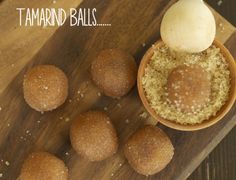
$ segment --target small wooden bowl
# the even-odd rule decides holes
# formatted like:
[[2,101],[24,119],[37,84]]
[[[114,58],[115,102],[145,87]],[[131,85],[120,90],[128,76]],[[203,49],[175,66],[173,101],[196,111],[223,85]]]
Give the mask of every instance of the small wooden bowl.
[[137,83],[139,95],[143,104],[146,109],[157,121],[171,128],[184,131],[191,131],[203,129],[208,127],[216,123],[224,117],[234,104],[236,96],[236,84],[235,80],[236,76],[236,65],[234,59],[230,53],[225,46],[218,41],[216,39],[213,43],[216,47],[220,48],[222,54],[223,54],[229,65],[229,66],[231,81],[230,80],[231,85],[229,97],[227,101],[217,113],[216,115],[211,117],[207,120],[204,120],[202,123],[193,125],[188,124],[186,125],[180,124],[176,122],[160,117],[150,106],[146,97],[145,92],[142,85],[142,78],[144,74],[146,66],[149,62],[150,61],[152,56],[155,49],[164,45],[163,41],[159,40],[150,48],[148,50],[143,57],[140,64],[138,72]]

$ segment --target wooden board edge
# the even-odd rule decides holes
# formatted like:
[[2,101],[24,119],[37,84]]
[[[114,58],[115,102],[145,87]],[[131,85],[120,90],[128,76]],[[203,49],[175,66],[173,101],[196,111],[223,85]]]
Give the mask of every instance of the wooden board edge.
[[[183,171],[177,179],[181,180],[183,179],[187,179],[193,172],[201,163],[213,150],[224,138],[236,125],[236,113],[229,121],[218,133],[204,149],[193,159]],[[232,49],[228,46],[229,42],[234,42],[236,48],[236,29],[234,26],[235,30],[231,36],[227,40],[224,44],[231,52],[232,53],[234,52],[233,49]],[[235,52],[234,58],[236,57],[236,53]]]

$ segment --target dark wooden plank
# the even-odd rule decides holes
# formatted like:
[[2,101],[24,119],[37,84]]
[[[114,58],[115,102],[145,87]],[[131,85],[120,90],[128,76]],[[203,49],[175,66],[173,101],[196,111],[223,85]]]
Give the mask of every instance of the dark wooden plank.
[[198,179],[205,180],[212,180],[210,179],[217,180],[223,180],[221,179],[227,180],[231,180],[235,179],[236,175],[236,160],[235,162],[236,156],[236,148],[235,144],[236,140],[236,128],[234,128],[224,139],[201,164],[188,179],[191,180],[200,180]]
[[[236,159],[236,127],[233,128],[233,129],[222,141],[199,166],[188,179],[191,180],[200,180],[198,179],[205,180],[213,179],[215,180],[219,179],[220,180],[222,179],[229,180],[235,179],[236,175],[236,161],[233,160]],[[236,26],[236,12],[235,10],[236,6],[236,2],[235,0],[231,0],[223,1],[223,2],[220,6],[216,3],[219,1],[213,0],[207,0],[205,1],[209,4],[218,12],[231,23],[235,26]],[[232,49],[231,53],[235,54],[235,50]]]
[[[232,25],[236,26],[236,10],[235,12],[236,5],[236,1],[234,0],[205,0],[205,2],[206,2],[225,18],[227,20],[231,23],[232,23]],[[221,1],[222,3],[219,2]]]
[[[22,162],[29,152],[37,150],[45,150],[54,153],[64,160],[69,167],[71,176],[70,179],[147,179],[132,170],[123,157],[122,149],[122,145],[128,136],[140,126],[147,122],[145,119],[141,119],[139,115],[143,112],[143,107],[138,97],[136,87],[126,96],[118,101],[104,96],[100,97],[96,94],[100,91],[91,83],[89,71],[90,63],[101,49],[117,47],[125,50],[133,54],[138,62],[148,47],[159,38],[159,28],[161,17],[166,9],[173,1],[169,2],[164,0],[116,1],[87,0],[82,3],[80,7],[96,7],[98,10],[98,20],[104,23],[111,23],[112,27],[101,27],[97,28],[89,27],[69,27],[68,22],[55,33],[35,56],[21,71],[0,96],[0,100],[2,109],[0,116],[1,121],[0,128],[0,158],[4,161],[0,167],[5,179],[15,179],[18,175]],[[78,113],[91,109],[102,109],[108,107],[108,113],[112,119],[119,135],[120,143],[119,152],[112,157],[102,162],[94,163],[90,163],[75,154],[69,143],[68,130],[70,123],[63,120],[67,118],[73,119]],[[177,131],[161,126],[169,135],[176,149],[174,158],[169,166],[159,174],[147,178],[150,179],[185,179],[194,169],[236,123],[233,117],[236,110],[236,106],[234,109],[218,124],[208,129],[196,132],[183,132]],[[72,102],[67,101],[63,106],[52,112],[41,114],[32,110],[25,104],[22,94],[22,82],[23,76],[27,69],[37,64],[46,64],[56,64],[65,71],[69,78],[70,86],[70,98]],[[234,36],[228,42],[232,47],[236,47],[236,41]],[[84,98],[77,101],[78,96],[77,91],[79,90],[83,92]],[[11,166],[3,165],[8,160]],[[131,122],[127,124],[124,120],[128,118]],[[69,157],[65,154],[69,151]],[[146,43],[146,47],[141,46]],[[26,133],[27,130],[32,134]],[[64,117],[62,121],[60,117]]]

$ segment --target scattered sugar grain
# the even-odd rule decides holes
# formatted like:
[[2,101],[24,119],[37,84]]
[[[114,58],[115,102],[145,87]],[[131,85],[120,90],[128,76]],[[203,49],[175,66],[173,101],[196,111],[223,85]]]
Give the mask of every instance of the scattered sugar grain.
[[109,109],[106,107],[104,107],[104,110],[107,111]]
[[148,116],[149,115],[145,112],[143,112],[138,116],[141,118],[142,118],[146,119]]
[[130,122],[129,119],[126,119],[125,122],[127,124]]
[[65,117],[65,122],[69,122],[70,120],[71,119],[67,117],[66,119]]
[[117,105],[120,109],[122,107],[120,103],[117,104]]
[[3,173],[0,173],[0,178],[4,177],[3,176]]
[[26,130],[26,134],[30,136],[31,136],[31,134],[29,130]]
[[10,165],[9,161],[5,161],[5,165],[7,166],[11,166]]
[[69,156],[69,153],[67,152],[64,154],[67,156]]
[[221,29],[221,32],[224,32],[225,28],[223,26]]
[[26,141],[26,138],[22,136],[20,136],[20,139]]
[[222,5],[223,1],[222,0],[218,0],[217,5],[220,6]]

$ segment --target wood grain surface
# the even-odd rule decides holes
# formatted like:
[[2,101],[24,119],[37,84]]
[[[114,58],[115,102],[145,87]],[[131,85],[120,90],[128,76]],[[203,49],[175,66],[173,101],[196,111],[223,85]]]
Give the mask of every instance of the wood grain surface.
[[[11,8],[11,2],[14,6],[15,1],[5,0],[0,5],[0,10],[4,11],[8,7],[11,20],[8,28],[16,27],[17,33],[9,30],[9,34],[5,28],[7,15],[0,23],[1,31],[0,49],[2,53],[0,63],[4,65],[0,70],[1,85],[0,104],[1,109],[0,116],[0,170],[3,179],[15,180],[19,173],[23,161],[31,151],[45,150],[55,154],[64,160],[69,167],[71,180],[86,179],[179,179],[185,179],[207,155],[236,124],[235,106],[221,122],[210,128],[195,132],[181,132],[159,125],[170,137],[175,147],[175,156],[167,168],[155,176],[145,177],[134,172],[127,163],[122,152],[123,143],[137,128],[147,123],[152,123],[152,118],[144,118],[140,116],[144,111],[135,88],[126,96],[118,100],[98,95],[99,90],[91,83],[89,71],[90,65],[101,49],[118,47],[132,54],[136,59],[138,63],[145,52],[154,42],[160,38],[159,29],[162,16],[166,9],[175,1],[155,0],[126,1],[104,0],[84,0],[78,8],[87,8],[96,7],[98,14],[97,18],[100,23],[111,23],[112,27],[69,27],[68,23],[56,30],[51,28],[49,33],[45,35],[42,29],[38,29],[44,34],[33,33],[36,31],[29,29],[32,33],[21,32],[17,24],[16,15]],[[111,158],[101,162],[91,163],[77,155],[71,147],[68,135],[68,130],[71,122],[78,113],[91,109],[104,110],[104,107],[111,118],[118,132],[120,143],[119,152]],[[63,69],[69,78],[70,88],[69,100],[62,106],[54,111],[42,114],[34,111],[24,102],[22,91],[22,81],[24,73],[30,68],[38,64],[53,64]],[[216,13],[214,13],[217,21],[217,39],[224,43],[232,51],[236,46],[235,28],[229,23]],[[60,0],[61,5],[70,6],[76,6],[75,1],[66,1]],[[26,42],[17,46],[21,48],[14,49],[15,45],[22,41]],[[32,6],[39,6],[36,1],[32,1]],[[46,7],[48,2],[40,1]],[[82,97],[78,94],[78,90],[85,96]],[[129,118],[129,123],[125,120]]]
[[19,72],[33,57],[40,49],[51,36],[56,31],[57,27],[52,27],[44,28],[35,26],[31,27],[27,27],[19,26],[19,15],[16,9],[20,7],[33,8],[57,8],[62,7],[67,13],[69,10],[69,8],[73,8],[78,6],[82,0],[77,0],[57,1],[57,3],[53,3],[53,1],[43,0],[38,1],[36,0],[25,0],[21,1],[11,0],[4,0],[0,5],[0,36],[1,34],[0,43],[0,80],[0,94]]
[[[236,160],[235,162],[236,156],[236,128],[235,126],[232,130],[217,146],[205,159],[199,166],[191,175],[188,179],[191,180],[222,180],[222,179],[226,180],[230,180],[235,179],[236,175]],[[234,0],[223,0],[221,4],[217,3],[221,1],[211,0],[206,0],[206,2],[210,4],[213,8],[225,18],[233,25],[236,26],[236,1]]]
[[209,154],[201,164],[191,175],[188,179],[191,180],[200,180],[198,179],[205,180],[234,180],[236,176],[236,160],[235,162],[236,156],[236,148],[235,144],[236,140],[236,129],[234,126],[234,129],[226,136],[224,140],[222,140],[220,144]]

